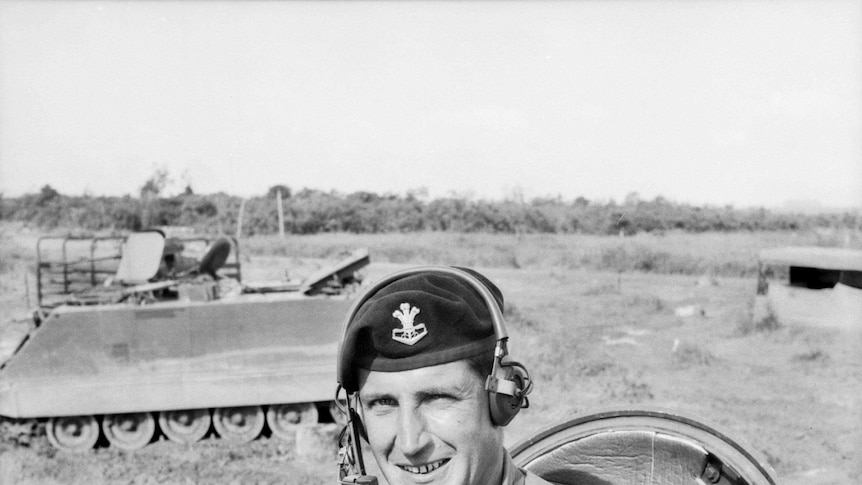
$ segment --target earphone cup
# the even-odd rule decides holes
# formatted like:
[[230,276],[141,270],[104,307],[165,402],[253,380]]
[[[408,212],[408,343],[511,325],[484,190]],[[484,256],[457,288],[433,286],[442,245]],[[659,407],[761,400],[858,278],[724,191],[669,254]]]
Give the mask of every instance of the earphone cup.
[[502,368],[504,372],[503,380],[513,381],[517,389],[516,396],[510,396],[502,393],[494,392],[489,392],[489,404],[491,417],[493,424],[500,426],[506,426],[518,413],[524,405],[524,398],[519,396],[525,387],[523,370],[515,367],[506,366]]

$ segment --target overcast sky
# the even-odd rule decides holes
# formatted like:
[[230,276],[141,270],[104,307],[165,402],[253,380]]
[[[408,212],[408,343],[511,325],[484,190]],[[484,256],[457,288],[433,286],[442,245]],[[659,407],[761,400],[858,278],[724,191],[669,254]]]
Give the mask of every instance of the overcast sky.
[[513,194],[622,200],[629,192],[691,203],[780,206],[789,200],[810,200],[825,206],[862,206],[862,1],[729,1],[425,2],[54,1],[24,2],[0,0],[0,191],[7,197],[35,191],[47,183],[66,195],[134,195],[156,168],[166,168],[180,187],[186,180],[197,193],[262,194],[272,185],[399,194],[425,187],[433,197],[455,193],[495,199]]

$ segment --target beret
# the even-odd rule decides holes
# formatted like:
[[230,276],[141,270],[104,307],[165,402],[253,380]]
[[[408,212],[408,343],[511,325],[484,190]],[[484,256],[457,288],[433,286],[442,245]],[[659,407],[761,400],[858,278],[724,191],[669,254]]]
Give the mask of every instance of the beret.
[[[491,313],[480,293],[461,277],[431,270],[395,280],[370,295],[364,295],[365,299],[346,326],[339,354],[339,383],[350,393],[358,390],[358,369],[387,372],[397,372],[447,363],[472,357],[493,349],[496,339]],[[499,289],[484,276],[471,269],[457,268],[472,275],[489,289],[502,313],[504,299]]]

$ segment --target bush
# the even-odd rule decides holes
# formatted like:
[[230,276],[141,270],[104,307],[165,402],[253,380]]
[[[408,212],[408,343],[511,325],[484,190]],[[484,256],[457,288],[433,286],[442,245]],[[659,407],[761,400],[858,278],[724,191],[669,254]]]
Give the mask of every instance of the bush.
[[[581,197],[570,203],[557,197],[536,198],[530,201],[516,200],[493,201],[454,196],[424,201],[410,193],[406,196],[361,191],[345,195],[334,191],[327,192],[306,188],[294,193],[285,185],[275,185],[266,194],[246,200],[243,227],[244,234],[274,234],[279,232],[275,192],[280,189],[283,195],[284,231],[294,234],[311,234],[332,232],[373,233],[432,231],[503,234],[543,233],[548,234],[662,234],[667,231],[706,232],[801,230],[820,228],[856,230],[862,217],[858,211],[835,214],[804,215],[772,213],[763,209],[737,210],[730,207],[693,206],[671,202],[660,197],[650,201],[640,200],[636,194],[630,194],[624,204],[591,202]],[[34,223],[45,229],[61,227],[95,230],[108,228],[135,229],[145,225],[189,226],[210,231],[235,227],[242,199],[224,194],[196,195],[189,189],[177,197],[162,196],[162,181],[151,179],[139,198],[115,197],[66,196],[46,184],[38,193],[14,198],[0,197],[0,214],[3,218]],[[691,271],[690,267],[674,269],[666,267],[670,261],[666,252],[648,248],[616,248],[601,256],[607,269],[674,272]],[[840,238],[833,238],[828,241],[835,244]]]

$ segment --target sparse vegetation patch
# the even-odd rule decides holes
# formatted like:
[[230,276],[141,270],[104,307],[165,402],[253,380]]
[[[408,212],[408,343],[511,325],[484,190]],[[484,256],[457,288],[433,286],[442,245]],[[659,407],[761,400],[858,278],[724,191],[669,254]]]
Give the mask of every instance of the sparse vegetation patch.
[[682,367],[700,366],[709,365],[715,361],[715,357],[712,353],[698,345],[688,342],[682,342],[673,347],[672,355],[672,359],[675,364]]
[[605,385],[605,393],[609,402],[621,402],[634,403],[646,401],[654,399],[651,386],[637,377],[630,376],[628,372],[617,379],[610,377]]
[[791,361],[804,363],[829,362],[829,355],[824,351],[820,349],[812,349],[804,353],[795,354],[791,359]]

